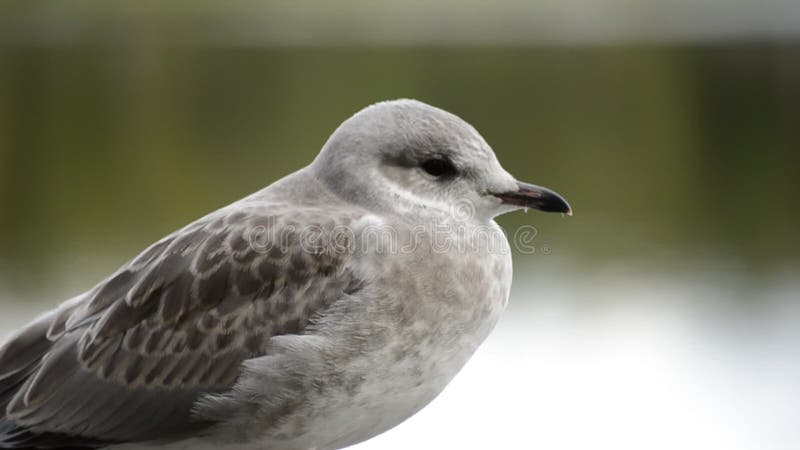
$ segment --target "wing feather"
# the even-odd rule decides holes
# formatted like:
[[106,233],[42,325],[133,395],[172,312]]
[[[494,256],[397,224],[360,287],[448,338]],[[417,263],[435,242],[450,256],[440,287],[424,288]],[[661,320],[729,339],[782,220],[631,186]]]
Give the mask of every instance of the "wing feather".
[[[92,446],[98,443],[160,439],[171,436],[179,436],[209,424],[197,422],[191,415],[192,404],[203,394],[223,392],[234,384],[243,361],[265,354],[270,336],[301,333],[312,319],[360,282],[347,268],[352,254],[337,246],[318,251],[304,251],[296,224],[333,228],[348,224],[353,217],[286,211],[264,215],[261,208],[231,212],[220,211],[158,241],[90,291],[30,325],[0,348],[0,404],[7,411],[0,424],[0,446],[52,438]],[[259,246],[253,244],[254,232],[259,233]]]

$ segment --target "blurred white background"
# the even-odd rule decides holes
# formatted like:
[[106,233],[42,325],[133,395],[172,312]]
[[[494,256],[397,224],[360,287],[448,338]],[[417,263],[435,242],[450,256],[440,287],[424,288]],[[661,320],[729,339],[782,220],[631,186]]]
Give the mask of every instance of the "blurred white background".
[[[791,450],[800,448],[800,359],[796,358],[800,342],[800,280],[789,273],[767,285],[749,285],[727,277],[672,277],[661,274],[575,273],[568,277],[533,270],[528,276],[519,269],[509,308],[497,329],[444,393],[424,410],[395,429],[353,448],[377,450],[419,448],[481,448],[568,450],[604,449],[625,450],[711,450]],[[746,310],[730,305],[730,299],[758,292],[760,307]]]

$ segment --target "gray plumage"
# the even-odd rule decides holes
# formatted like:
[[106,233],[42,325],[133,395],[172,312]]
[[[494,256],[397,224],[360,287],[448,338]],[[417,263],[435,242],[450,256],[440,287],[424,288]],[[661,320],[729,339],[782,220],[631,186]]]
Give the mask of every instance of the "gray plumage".
[[[359,442],[394,426],[428,403],[452,378],[492,328],[507,299],[511,272],[507,243],[491,217],[519,206],[506,204],[497,195],[518,189],[515,180],[501,168],[490,148],[471,127],[454,115],[418,102],[406,100],[376,104],[348,120],[336,131],[312,165],[193,223],[155,243],[96,286],[47,313],[12,335],[0,349],[0,448],[76,448],[132,443],[178,448],[337,448]],[[429,230],[418,233],[419,225],[436,222],[487,231],[499,247],[481,246],[453,232],[458,248],[441,250],[432,243]],[[459,174],[448,179],[420,171],[420,163],[442,157]],[[470,217],[457,217],[451,206],[460,201],[470,204]],[[375,236],[391,241],[389,252]]]

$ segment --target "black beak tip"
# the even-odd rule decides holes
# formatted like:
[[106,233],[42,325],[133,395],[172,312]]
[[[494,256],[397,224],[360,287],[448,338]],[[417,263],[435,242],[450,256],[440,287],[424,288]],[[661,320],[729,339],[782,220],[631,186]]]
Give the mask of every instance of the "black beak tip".
[[559,212],[568,216],[572,216],[573,212],[571,207],[567,201],[559,194],[547,188],[519,182],[517,191],[495,194],[503,203],[526,208],[538,209],[544,212]]
[[542,209],[542,211],[550,212],[554,212],[561,213],[567,216],[571,216],[573,215],[571,207],[566,201],[562,202],[563,203],[554,204],[552,208]]
[[539,209],[544,212],[552,212],[565,214],[567,216],[572,216],[573,214],[571,207],[567,201],[557,194],[555,197],[546,196],[542,201],[538,203],[538,206],[532,204],[530,207]]

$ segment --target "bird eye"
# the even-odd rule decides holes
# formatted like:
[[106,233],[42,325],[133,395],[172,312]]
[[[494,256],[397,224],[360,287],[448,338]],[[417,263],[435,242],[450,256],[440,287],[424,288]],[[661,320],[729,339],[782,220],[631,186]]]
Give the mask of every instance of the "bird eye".
[[428,159],[421,164],[421,168],[427,173],[436,177],[451,176],[456,174],[456,168],[448,159],[435,158],[433,159]]

